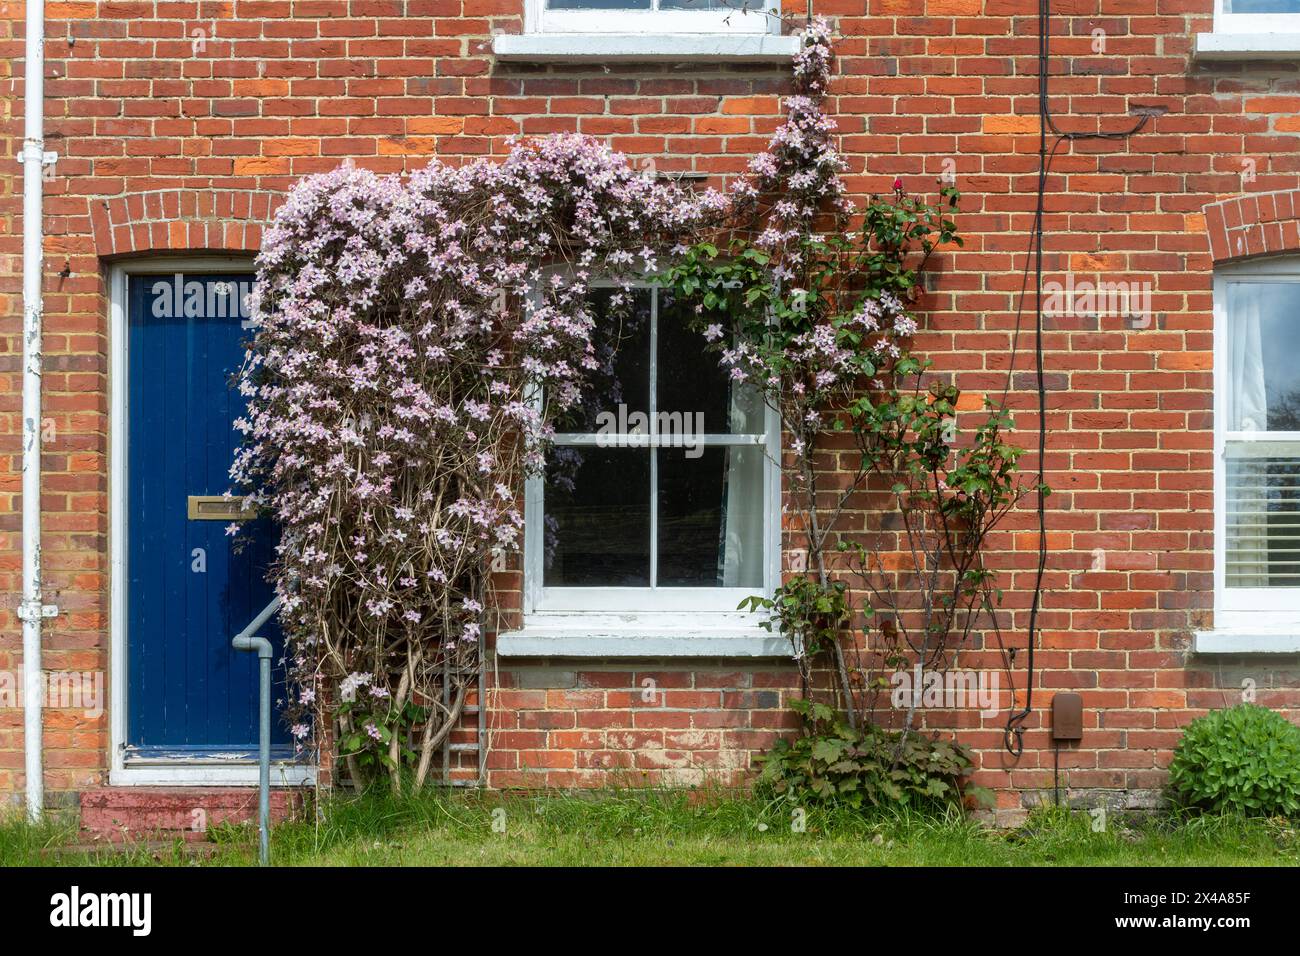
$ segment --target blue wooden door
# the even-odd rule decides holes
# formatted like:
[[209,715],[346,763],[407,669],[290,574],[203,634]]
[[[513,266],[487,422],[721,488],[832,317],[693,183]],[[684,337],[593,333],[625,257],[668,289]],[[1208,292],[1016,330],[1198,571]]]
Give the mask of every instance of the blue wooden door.
[[[133,275],[128,278],[127,447],[128,755],[192,757],[254,753],[258,736],[257,655],[231,650],[231,641],[274,596],[265,574],[273,556],[273,530],[266,519],[241,523],[241,547],[225,531],[231,521],[191,518],[190,496],[217,496],[229,489],[228,471],[239,436],[232,424],[245,406],[231,379],[243,361],[243,297],[253,280],[250,274]],[[283,753],[290,738],[277,715],[272,741]],[[273,688],[273,707],[283,695],[283,670],[277,659]],[[280,636],[273,623],[263,634],[279,643]]]

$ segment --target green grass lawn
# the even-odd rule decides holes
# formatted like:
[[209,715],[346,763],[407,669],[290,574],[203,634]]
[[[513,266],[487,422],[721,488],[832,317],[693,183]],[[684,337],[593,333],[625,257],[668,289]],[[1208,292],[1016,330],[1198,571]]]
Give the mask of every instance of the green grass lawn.
[[[995,832],[954,814],[939,819],[912,814],[864,814],[843,810],[809,810],[801,833],[794,830],[790,805],[726,795],[626,791],[588,795],[516,795],[437,792],[399,800],[388,796],[336,797],[324,806],[318,821],[281,824],[273,832],[272,861],[280,865],[351,865],[626,866],[699,865],[1033,866],[1168,865],[1211,866],[1300,865],[1299,828],[1281,821],[1249,821],[1231,817],[1110,816],[1104,832],[1094,832],[1089,813],[1043,810],[1015,833]],[[72,827],[50,824],[37,828],[12,820],[0,825],[0,866],[102,863],[106,865],[246,865],[255,862],[256,831],[248,826],[213,830],[214,853],[198,859],[172,847],[94,853],[58,851],[76,837]]]

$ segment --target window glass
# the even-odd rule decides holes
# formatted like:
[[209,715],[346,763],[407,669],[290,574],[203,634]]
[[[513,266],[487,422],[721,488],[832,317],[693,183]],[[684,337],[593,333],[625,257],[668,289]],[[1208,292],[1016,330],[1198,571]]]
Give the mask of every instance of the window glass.
[[764,581],[766,421],[762,397],[731,383],[702,336],[688,328],[682,311],[656,289],[637,289],[631,310],[611,309],[611,290],[594,297],[600,370],[591,381],[578,408],[558,427],[542,491],[543,583],[547,588],[584,587],[760,588]]
[[688,449],[658,448],[658,584],[673,587],[761,587],[763,579],[763,449],[754,447],[719,447],[702,449],[694,457]]
[[762,4],[757,0],[656,0],[592,0],[547,0],[547,8],[557,10],[603,10],[620,9],[649,10],[653,9],[666,10],[726,11],[736,13],[739,17],[762,9]]
[[1281,13],[1300,14],[1300,0],[1224,0],[1224,13],[1233,14],[1277,14]]
[[652,9],[652,0],[547,0],[547,5],[549,9],[582,10],[602,10],[627,9],[648,10]]
[[1226,449],[1227,506],[1225,583],[1230,588],[1300,587],[1300,454],[1300,446],[1270,454],[1272,443],[1229,443]]
[[548,586],[609,586],[642,587],[650,585],[650,453],[648,449],[555,448],[548,463],[545,491],[545,558],[544,583]]
[[650,365],[651,299],[642,289],[637,293],[631,309],[611,310],[610,303],[617,291],[610,289],[598,289],[592,295],[592,310],[597,320],[592,335],[598,367],[589,373],[587,386],[577,404],[560,415],[556,423],[557,433],[590,433],[599,429],[601,412],[623,410],[624,418],[636,413],[647,413],[650,407]]
[[1300,443],[1289,439],[1300,430],[1300,283],[1279,281],[1236,281],[1227,284],[1227,419],[1228,435],[1224,443],[1225,505],[1225,585],[1230,588],[1300,588]]
[[683,309],[675,304],[669,295],[661,294],[658,306],[657,341],[657,407],[662,413],[695,413],[704,433],[760,434],[764,431],[762,398],[751,389],[734,387],[719,364],[719,355],[714,351],[705,349],[702,336],[688,327]]
[[659,0],[659,9],[690,10],[715,10],[734,11],[739,17],[762,9],[762,4],[753,0]]
[[1233,386],[1228,394],[1229,430],[1234,431],[1300,431],[1300,282],[1233,282],[1228,285],[1228,313],[1229,379]]
[[778,26],[778,21],[768,16],[771,0],[544,0],[539,4],[527,4],[526,29],[534,33],[622,33],[648,35],[663,35],[709,33],[768,33]]

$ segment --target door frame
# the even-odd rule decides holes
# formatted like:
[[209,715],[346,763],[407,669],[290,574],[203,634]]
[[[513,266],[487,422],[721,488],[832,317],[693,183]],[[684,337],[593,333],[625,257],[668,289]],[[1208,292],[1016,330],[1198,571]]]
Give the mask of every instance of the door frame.
[[[211,757],[126,758],[128,712],[127,575],[128,496],[127,447],[129,441],[127,276],[191,273],[253,272],[253,261],[250,257],[229,256],[153,257],[113,263],[109,269],[109,431],[110,663],[110,740],[109,785],[249,786],[258,783],[257,760]],[[316,782],[316,766],[293,762],[272,761],[271,778],[272,786],[299,786]]]

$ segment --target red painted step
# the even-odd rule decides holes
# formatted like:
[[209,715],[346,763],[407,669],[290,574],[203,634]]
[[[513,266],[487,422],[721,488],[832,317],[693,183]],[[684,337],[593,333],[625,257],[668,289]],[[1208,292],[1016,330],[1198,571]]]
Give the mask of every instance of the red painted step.
[[[232,787],[106,787],[83,792],[80,797],[81,828],[103,839],[119,834],[168,833],[185,834],[187,839],[200,839],[207,829],[222,823],[257,822],[258,792],[256,788]],[[269,795],[272,821],[280,821],[302,815],[306,794],[303,790],[273,789]]]

